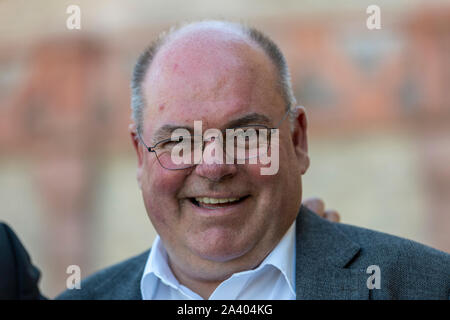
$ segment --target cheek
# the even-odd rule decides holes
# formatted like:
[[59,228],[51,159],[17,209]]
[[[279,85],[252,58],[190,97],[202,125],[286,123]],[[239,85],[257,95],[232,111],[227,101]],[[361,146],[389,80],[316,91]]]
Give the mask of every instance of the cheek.
[[284,145],[279,145],[278,171],[272,175],[267,175],[261,174],[261,169],[270,167],[272,164],[264,165],[247,165],[245,171],[248,176],[247,178],[257,187],[260,201],[259,205],[262,207],[270,206],[270,207],[278,205],[281,203],[286,203],[287,199],[291,197],[288,195],[292,192],[298,192],[298,190],[293,190],[290,181],[296,178],[292,176],[298,174],[294,163],[292,162],[293,158],[291,154],[292,153],[288,146]]
[[[268,155],[270,162],[267,164],[248,164],[246,167],[246,172],[250,175],[252,180],[257,182],[260,186],[264,186],[266,184],[280,184],[284,180],[291,174],[291,167],[294,154],[292,149],[289,145],[283,144],[276,144],[270,151]],[[277,157],[275,154],[276,151]]]
[[156,159],[150,158],[152,159],[148,159],[144,166],[143,171],[143,178],[142,185],[146,188],[143,188],[145,193],[149,193],[155,197],[167,196],[167,197],[176,195],[176,191],[180,188],[180,180],[182,180],[184,175],[179,171],[172,171],[165,169],[161,167]]
[[278,204],[283,193],[282,178],[283,175],[280,169],[277,174],[273,175],[262,175],[261,172],[262,165],[247,165],[244,171],[246,175],[246,180],[251,181],[251,184],[255,187],[254,191],[256,191],[257,198],[258,200],[256,204],[258,209],[256,211],[266,212],[273,204]]
[[254,182],[254,184],[260,188],[264,188],[265,186],[273,184],[277,179],[280,174],[280,172],[274,175],[265,175],[261,174],[261,169],[265,167],[268,167],[269,165],[252,164],[250,165],[246,165],[245,171],[248,176],[249,180]]
[[179,211],[178,206],[177,194],[182,187],[185,179],[186,174],[182,171],[171,171],[163,168],[157,163],[145,167],[145,172],[143,176],[142,186],[142,192],[146,208],[149,216],[153,223],[157,223],[155,219],[161,222],[174,217],[177,213]]

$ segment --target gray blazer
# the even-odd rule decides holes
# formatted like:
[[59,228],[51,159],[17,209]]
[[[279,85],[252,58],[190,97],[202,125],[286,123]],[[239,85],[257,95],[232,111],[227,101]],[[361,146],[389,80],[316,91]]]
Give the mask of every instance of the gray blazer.
[[[333,223],[321,218],[302,206],[297,219],[296,230],[296,289],[297,299],[450,299],[450,255],[415,242],[390,235],[358,227],[337,223]],[[140,282],[149,252],[149,250],[137,256],[100,271],[82,281],[80,289],[67,290],[57,297],[57,299],[141,299]],[[374,264],[380,268],[380,289],[369,285],[374,281],[367,279],[373,274],[366,269]]]

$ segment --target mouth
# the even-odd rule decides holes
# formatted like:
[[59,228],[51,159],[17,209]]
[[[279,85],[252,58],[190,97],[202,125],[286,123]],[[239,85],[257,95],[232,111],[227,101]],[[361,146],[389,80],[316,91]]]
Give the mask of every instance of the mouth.
[[202,208],[213,210],[215,209],[226,208],[232,207],[242,203],[243,202],[248,198],[251,196],[249,195],[245,195],[247,196],[239,197],[220,198],[206,197],[201,197],[189,198],[190,202],[197,207]]

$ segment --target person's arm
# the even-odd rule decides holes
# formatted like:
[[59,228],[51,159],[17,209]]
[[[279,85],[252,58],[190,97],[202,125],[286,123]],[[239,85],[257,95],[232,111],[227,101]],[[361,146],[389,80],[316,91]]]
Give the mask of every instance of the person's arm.
[[0,300],[32,300],[47,299],[39,292],[38,283],[40,276],[40,272],[31,262],[30,257],[22,244],[12,229],[3,223],[0,223]]

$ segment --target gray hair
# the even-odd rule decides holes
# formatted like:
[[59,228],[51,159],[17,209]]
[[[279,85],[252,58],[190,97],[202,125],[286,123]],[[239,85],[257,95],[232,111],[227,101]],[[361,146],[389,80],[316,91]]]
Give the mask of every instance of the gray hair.
[[[292,120],[296,113],[295,109],[297,102],[293,93],[290,74],[285,57],[275,43],[266,35],[257,29],[238,23],[223,21],[218,21],[220,23],[238,30],[250,40],[255,42],[265,53],[275,65],[278,75],[278,85],[286,106],[286,112],[289,112],[289,118]],[[174,34],[188,26],[194,25],[200,22],[195,22],[190,24],[179,27],[173,27],[167,32],[162,32],[138,58],[133,71],[131,83],[131,99],[132,119],[135,123],[137,132],[142,134],[143,118],[143,111],[145,107],[145,102],[142,90],[142,83],[152,61],[159,50]],[[203,21],[199,23],[216,22],[216,21]]]

